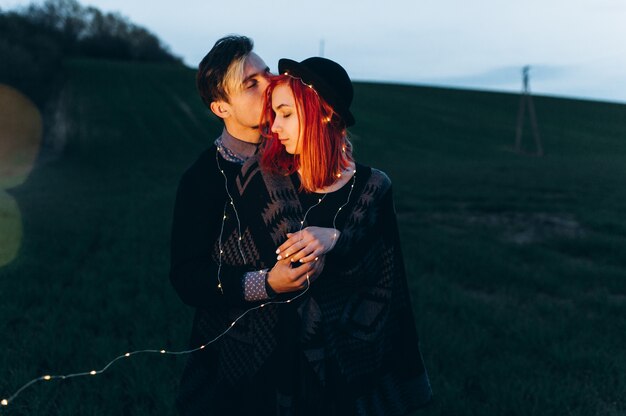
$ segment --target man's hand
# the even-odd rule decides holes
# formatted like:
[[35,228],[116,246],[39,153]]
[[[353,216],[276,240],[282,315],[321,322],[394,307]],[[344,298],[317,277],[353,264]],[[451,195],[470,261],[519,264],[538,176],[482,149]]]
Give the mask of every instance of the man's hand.
[[295,267],[291,267],[291,262],[289,258],[278,261],[272,269],[267,273],[267,282],[276,293],[285,293],[302,290],[308,287],[309,284],[313,283],[322,272],[325,262],[325,257],[321,256],[316,260]]
[[288,259],[290,258],[292,262],[296,262],[307,263],[313,261],[318,257],[330,251],[335,246],[336,242],[340,235],[340,231],[333,228],[313,227],[307,227],[302,230],[295,233],[287,233],[288,239],[275,251],[278,255],[277,260]]

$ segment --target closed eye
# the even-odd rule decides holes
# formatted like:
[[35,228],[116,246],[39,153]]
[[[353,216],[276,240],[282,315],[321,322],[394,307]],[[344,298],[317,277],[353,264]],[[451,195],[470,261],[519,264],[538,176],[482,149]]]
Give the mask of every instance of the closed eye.
[[273,110],[276,117],[284,118],[288,118],[292,113],[291,111],[277,110],[278,111]]

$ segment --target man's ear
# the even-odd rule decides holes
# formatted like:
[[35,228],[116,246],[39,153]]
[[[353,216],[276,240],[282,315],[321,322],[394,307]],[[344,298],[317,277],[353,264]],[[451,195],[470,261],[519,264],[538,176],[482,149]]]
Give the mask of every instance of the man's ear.
[[230,115],[230,107],[227,102],[221,101],[214,101],[210,103],[210,108],[213,113],[219,117],[223,119],[228,118]]

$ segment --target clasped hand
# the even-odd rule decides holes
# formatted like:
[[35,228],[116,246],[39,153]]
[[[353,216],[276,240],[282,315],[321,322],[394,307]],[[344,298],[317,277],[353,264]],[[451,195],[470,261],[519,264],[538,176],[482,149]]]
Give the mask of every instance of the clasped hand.
[[[308,227],[300,231],[286,234],[288,238],[276,251],[277,255],[277,263],[268,273],[267,279],[269,284],[276,293],[285,293],[304,289],[316,279],[322,272],[325,262],[324,255],[334,247],[340,235],[339,231],[333,228]],[[297,267],[292,267],[292,263],[302,263]]]
[[327,253],[335,246],[336,242],[340,235],[340,231],[333,228],[327,228],[310,226],[294,233],[287,233],[288,238],[276,251],[278,260],[290,258],[292,262],[298,262],[305,263],[313,261],[317,257]]
[[276,293],[286,293],[306,289],[322,272],[325,262],[325,256],[320,256],[314,261],[302,264],[298,263],[298,267],[288,259],[284,259],[277,261],[274,267],[267,273],[267,282]]

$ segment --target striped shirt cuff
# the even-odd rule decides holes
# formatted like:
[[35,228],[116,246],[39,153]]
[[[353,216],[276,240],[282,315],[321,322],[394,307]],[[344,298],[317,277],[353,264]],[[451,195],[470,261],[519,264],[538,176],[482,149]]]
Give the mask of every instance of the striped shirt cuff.
[[264,270],[253,271],[245,273],[244,278],[244,295],[246,301],[255,301],[266,300],[270,298],[266,290],[265,282],[267,273],[269,269],[262,269]]

